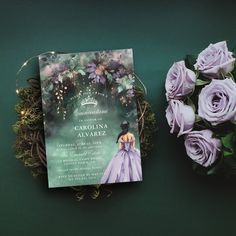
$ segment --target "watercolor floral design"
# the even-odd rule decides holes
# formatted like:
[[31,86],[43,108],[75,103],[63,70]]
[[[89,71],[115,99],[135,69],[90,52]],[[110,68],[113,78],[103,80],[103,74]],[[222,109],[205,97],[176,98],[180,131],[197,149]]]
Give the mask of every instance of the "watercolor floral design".
[[89,73],[88,79],[90,79],[93,81],[91,82],[105,84],[106,80],[105,76],[105,72],[104,74],[106,68],[105,65],[101,64],[95,64],[95,62],[92,62],[88,63],[86,71]]
[[[62,115],[64,120],[68,112],[66,105],[68,100],[72,93],[79,95],[80,91],[77,89],[84,84],[88,84],[90,86],[100,90],[105,89],[111,92],[111,96],[119,101],[122,106],[130,106],[134,97],[134,88],[135,76],[133,70],[133,64],[131,60],[132,56],[132,50],[129,49],[125,50],[106,51],[96,52],[90,52],[75,54],[42,54],[40,57],[42,85],[44,96],[44,104],[48,103],[46,98],[51,99],[53,93],[55,101],[57,105],[57,113]],[[85,81],[79,85],[80,81]]]

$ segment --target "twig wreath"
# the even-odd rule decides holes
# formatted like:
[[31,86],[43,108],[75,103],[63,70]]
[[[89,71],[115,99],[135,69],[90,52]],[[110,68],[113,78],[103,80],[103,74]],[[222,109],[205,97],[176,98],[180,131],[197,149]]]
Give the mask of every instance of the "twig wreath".
[[[39,74],[35,77],[27,79],[28,86],[23,88],[21,87],[17,88],[16,92],[20,100],[16,105],[15,109],[18,116],[17,122],[12,126],[16,134],[16,141],[15,146],[16,158],[22,161],[26,167],[30,168],[33,176],[47,176],[47,162],[45,149],[44,130],[43,119],[42,102],[40,80]],[[156,130],[156,122],[155,115],[152,111],[151,106],[145,99],[145,88],[141,82],[141,86],[135,86],[135,98],[137,102],[138,114],[138,121],[142,158],[146,157],[152,148],[152,138],[153,134]],[[90,185],[86,186],[81,186],[67,187],[73,189],[78,200],[81,200],[88,197],[89,198],[96,199],[103,196],[109,197],[112,192],[112,185]],[[127,86],[127,82],[119,84],[120,102],[133,98],[134,94],[132,94],[123,86]],[[61,84],[65,86],[72,86],[75,82],[76,76],[70,79],[69,74],[64,72],[62,80],[56,83],[57,86]],[[33,57],[32,57],[22,65],[19,71],[23,69]],[[60,110],[64,115],[65,108],[61,106]],[[119,77],[119,73],[123,73],[123,71],[115,71]],[[96,77],[98,82],[102,82],[101,78]],[[138,79],[136,75],[132,74],[132,78]],[[107,74],[104,76],[111,76]]]

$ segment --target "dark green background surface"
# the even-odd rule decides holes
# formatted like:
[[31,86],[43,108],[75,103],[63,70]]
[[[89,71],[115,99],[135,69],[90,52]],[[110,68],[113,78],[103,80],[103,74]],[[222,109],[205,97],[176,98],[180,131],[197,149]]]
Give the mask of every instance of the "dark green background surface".
[[[218,180],[201,178],[192,172],[191,165],[186,156],[182,142],[169,134],[169,129],[165,120],[165,108],[164,83],[166,72],[173,62],[179,60],[187,53],[198,53],[210,43],[222,40],[228,40],[230,48],[236,46],[236,3],[224,1],[220,3],[203,1],[174,3],[153,1],[74,1],[70,0],[58,1],[9,1],[0,1],[0,70],[1,74],[0,97],[0,230],[1,236],[17,235],[163,235],[236,235],[236,184]],[[148,88],[148,97],[158,118],[159,132],[154,141],[155,147],[151,155],[143,164],[144,183],[118,185],[111,198],[96,201],[88,200],[77,202],[69,190],[48,190],[45,182],[32,177],[30,173],[21,163],[15,159],[12,147],[15,137],[10,127],[16,119],[14,108],[16,102],[15,89],[15,74],[22,62],[30,56],[49,50],[72,52],[120,48],[133,48],[136,71]]]

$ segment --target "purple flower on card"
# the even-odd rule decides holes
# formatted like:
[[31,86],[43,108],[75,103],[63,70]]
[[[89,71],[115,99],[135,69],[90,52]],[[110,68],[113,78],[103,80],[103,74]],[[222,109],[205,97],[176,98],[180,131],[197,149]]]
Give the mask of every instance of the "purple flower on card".
[[134,93],[133,89],[128,89],[126,93],[126,97],[130,98],[134,97]]
[[58,83],[59,81],[59,74],[64,72],[64,71],[68,69],[68,67],[66,65],[57,63],[56,64],[46,65],[43,70],[42,72],[44,76],[49,77],[51,78],[53,82]]
[[219,139],[213,137],[213,132],[210,130],[203,130],[199,131],[192,131],[186,135],[185,140],[185,146],[187,154],[193,161],[205,167],[208,167],[212,165],[216,160],[219,156],[221,149],[221,143]]
[[109,65],[107,67],[107,71],[111,74],[113,79],[121,78],[122,77],[126,75],[127,75],[127,71],[125,67],[120,62],[115,60],[111,60],[109,63]]
[[101,64],[97,64],[94,62],[90,62],[89,64],[88,62],[87,69],[88,74],[89,72],[89,77],[87,77],[93,81],[91,82],[105,84],[106,80],[104,73],[106,68],[105,67],[105,66]]
[[122,66],[120,66],[112,75],[113,79],[121,78],[122,77],[127,74],[126,69]]
[[43,72],[44,76],[51,77],[58,74],[58,73],[62,72],[67,69],[68,69],[66,65],[57,63],[56,64],[46,65],[43,70]]

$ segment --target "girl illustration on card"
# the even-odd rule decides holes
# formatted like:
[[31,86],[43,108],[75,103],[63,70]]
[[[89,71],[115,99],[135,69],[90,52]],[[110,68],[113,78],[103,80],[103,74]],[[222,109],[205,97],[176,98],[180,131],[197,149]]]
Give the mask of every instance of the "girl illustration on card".
[[101,179],[101,184],[112,183],[124,182],[137,181],[141,181],[142,179],[141,159],[139,150],[135,148],[135,138],[133,134],[129,132],[129,122],[125,121],[120,125],[122,130],[117,138],[117,143],[119,143],[119,149],[117,153],[113,157],[107,167]]

